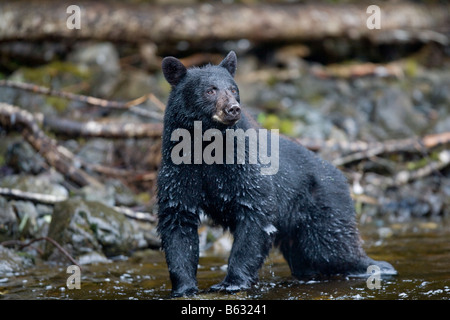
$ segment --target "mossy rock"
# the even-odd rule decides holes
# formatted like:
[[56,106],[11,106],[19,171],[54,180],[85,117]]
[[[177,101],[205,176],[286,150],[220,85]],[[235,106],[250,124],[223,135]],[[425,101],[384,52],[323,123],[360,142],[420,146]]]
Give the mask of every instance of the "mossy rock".
[[[107,257],[111,257],[121,255],[126,255],[135,248],[135,231],[133,225],[122,214],[103,204],[98,202],[85,201],[80,199],[70,199],[55,205],[51,223],[49,229],[48,236],[53,239],[61,245],[76,259],[82,255],[89,254],[96,252],[103,254]],[[60,260],[64,259],[60,252],[52,244],[46,244],[46,255],[49,260]]]

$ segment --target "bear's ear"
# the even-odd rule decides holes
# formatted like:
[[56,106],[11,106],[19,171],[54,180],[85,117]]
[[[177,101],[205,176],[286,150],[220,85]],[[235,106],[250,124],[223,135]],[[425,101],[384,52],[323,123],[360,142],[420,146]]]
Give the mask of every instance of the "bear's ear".
[[234,78],[237,67],[237,59],[236,55],[234,51],[230,51],[223,61],[218,65],[228,70],[229,74],[230,73]]
[[186,67],[176,58],[174,57],[167,57],[163,59],[162,64],[162,69],[164,76],[169,83],[173,86],[176,86],[185,75],[186,75],[187,71]]

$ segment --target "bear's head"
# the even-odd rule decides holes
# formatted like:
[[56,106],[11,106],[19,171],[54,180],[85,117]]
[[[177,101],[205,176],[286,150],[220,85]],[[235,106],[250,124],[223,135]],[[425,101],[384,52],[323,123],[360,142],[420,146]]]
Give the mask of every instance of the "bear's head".
[[199,68],[191,68],[187,69],[179,60],[173,57],[167,57],[162,60],[162,70],[165,77],[172,87],[172,91],[171,95],[173,103],[169,103],[168,107],[175,107],[179,110],[171,110],[189,121],[202,121],[204,126],[208,127],[215,126],[232,126],[241,118],[241,112],[239,90],[234,80],[237,63],[237,56],[232,50],[219,65],[209,65]]

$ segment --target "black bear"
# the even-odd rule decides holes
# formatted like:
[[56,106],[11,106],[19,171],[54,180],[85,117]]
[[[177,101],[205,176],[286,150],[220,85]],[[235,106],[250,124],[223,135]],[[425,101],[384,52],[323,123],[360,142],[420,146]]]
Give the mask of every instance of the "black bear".
[[[173,297],[193,294],[198,291],[196,277],[199,254],[198,228],[200,215],[205,214],[218,224],[230,230],[234,239],[225,279],[209,290],[231,292],[246,289],[257,281],[258,272],[273,245],[279,246],[294,276],[303,278],[317,275],[350,274],[365,274],[369,265],[377,265],[383,274],[396,274],[395,269],[387,262],[374,260],[368,257],[361,246],[359,234],[356,224],[354,206],[345,177],[339,170],[299,144],[283,136],[271,136],[270,142],[265,146],[258,141],[257,153],[275,154],[273,170],[264,173],[262,169],[268,169],[268,162],[253,156],[250,139],[262,135],[251,134],[251,130],[260,131],[254,120],[241,109],[238,87],[234,80],[237,64],[235,52],[230,52],[220,64],[188,69],[175,57],[164,57],[162,64],[163,74],[172,87],[164,117],[164,126],[162,148],[162,162],[157,181],[159,213],[158,229],[169,270]],[[230,148],[229,132],[234,132],[233,140],[244,132],[245,149],[233,148],[231,158],[239,156],[239,150],[244,150],[246,158],[252,158],[254,162],[242,160],[230,161],[230,150],[221,151],[219,147]],[[201,157],[209,154],[206,160]]]

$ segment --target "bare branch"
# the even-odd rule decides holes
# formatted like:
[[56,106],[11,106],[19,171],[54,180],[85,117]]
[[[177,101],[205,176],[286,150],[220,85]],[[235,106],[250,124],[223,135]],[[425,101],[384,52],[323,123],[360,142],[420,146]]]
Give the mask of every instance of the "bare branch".
[[95,97],[77,94],[51,89],[33,84],[28,83],[16,82],[8,80],[0,80],[0,86],[28,91],[35,93],[42,94],[85,103],[89,105],[103,108],[114,109],[132,112],[143,116],[160,120],[163,118],[162,114],[136,107],[149,99],[160,109],[165,105],[153,94],[148,94],[128,102],[121,102],[102,99]]
[[367,144],[363,148],[361,151],[361,144],[359,144],[359,150],[353,153],[336,159],[332,161],[334,165],[339,166],[352,162],[370,158],[382,154],[398,152],[425,152],[429,149],[442,145],[450,143],[450,132],[446,132],[442,133],[428,135],[422,138],[414,138],[398,140],[392,140]]
[[70,136],[75,136],[113,138],[157,138],[161,137],[163,128],[162,123],[102,123],[94,121],[80,122],[54,117],[43,117],[43,126],[48,129],[58,133]]
[[67,199],[67,197],[47,194],[43,194],[23,191],[18,189],[10,188],[0,188],[0,195],[10,198],[19,199],[24,199],[29,201],[53,205],[54,204],[63,201]]
[[48,137],[44,133],[39,127],[36,120],[32,114],[27,111],[5,103],[0,103],[0,124],[6,127],[22,128],[21,131],[24,138],[31,146],[45,158],[48,163],[70,180],[80,186],[84,186],[89,184],[96,185],[101,185],[98,181],[80,168],[81,163],[78,162],[76,157],[67,149],[57,144],[55,140]]

